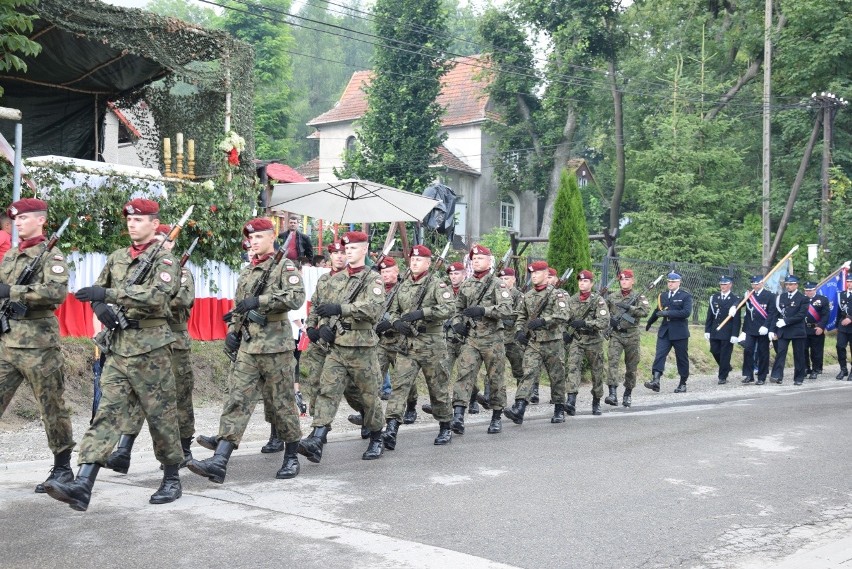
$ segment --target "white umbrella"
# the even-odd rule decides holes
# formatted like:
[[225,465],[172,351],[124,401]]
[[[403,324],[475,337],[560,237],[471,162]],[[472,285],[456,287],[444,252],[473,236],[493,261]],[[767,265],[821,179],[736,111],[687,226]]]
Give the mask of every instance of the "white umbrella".
[[274,185],[270,201],[272,211],[284,211],[332,221],[340,223],[367,223],[405,221],[421,221],[440,201],[373,182],[355,179],[345,179],[337,181],[278,184]]

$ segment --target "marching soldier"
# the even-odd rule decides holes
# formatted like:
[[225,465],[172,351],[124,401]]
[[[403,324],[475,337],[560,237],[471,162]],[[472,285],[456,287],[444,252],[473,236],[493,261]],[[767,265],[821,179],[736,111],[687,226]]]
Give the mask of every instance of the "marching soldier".
[[469,256],[474,271],[473,277],[464,281],[460,287],[456,304],[456,313],[453,328],[464,340],[457,362],[458,374],[453,393],[453,420],[450,428],[457,434],[464,434],[464,417],[466,406],[469,401],[481,366],[486,365],[486,392],[490,393],[488,402],[493,413],[487,432],[491,434],[501,433],[502,429],[501,414],[506,402],[505,382],[503,377],[506,358],[502,335],[503,319],[508,318],[511,312],[511,294],[502,281],[491,273],[491,252],[487,247],[477,244],[470,249]]
[[370,429],[370,442],[362,457],[366,461],[380,458],[383,452],[382,436],[383,412],[378,394],[380,372],[376,350],[378,338],[374,330],[383,310],[384,296],[382,280],[364,266],[368,245],[368,234],[358,231],[346,233],[343,238],[348,265],[347,269],[329,278],[322,303],[315,309],[320,325],[317,331],[321,345],[328,349],[321,375],[311,434],[300,441],[298,451],[311,462],[320,463],[324,444],[347,382],[352,381],[357,387],[364,413],[364,426]]
[[[523,295],[516,285],[516,274],[512,268],[503,268],[498,275],[511,294],[512,314],[507,318],[503,320],[504,330],[504,341],[506,356],[511,368],[512,375],[516,382],[518,387],[524,376],[523,359],[524,348],[515,341],[515,325],[516,311],[520,305]],[[530,399],[530,403],[537,404],[539,400],[538,395],[538,382],[536,379]]]
[[[81,288],[74,294],[78,300],[92,303],[93,312],[108,329],[101,335],[110,336],[109,349],[101,379],[102,397],[93,422],[81,440],[78,460],[80,467],[75,481],[48,480],[44,486],[50,496],[68,504],[73,510],[84,511],[88,508],[93,486],[100,468],[104,466],[121,433],[120,428],[132,407],[138,405],[147,420],[154,446],[155,456],[164,467],[164,474],[160,489],[150,497],[150,503],[158,504],[174,502],[182,493],[178,470],[183,459],[177,414],[175,381],[171,364],[171,345],[175,338],[168,324],[170,300],[177,294],[180,283],[179,265],[166,250],[160,249],[151,260],[153,264],[144,279],[136,285],[126,284],[129,276],[150,254],[145,251],[156,244],[155,232],[159,225],[159,204],[149,199],[133,199],[122,208],[132,244],[129,248],[113,251],[93,286]],[[114,311],[109,305],[118,305]]]
[[555,268],[549,267],[548,269],[546,283],[551,286],[557,286],[559,279],[558,274]]
[[397,357],[397,365],[392,394],[387,407],[387,426],[384,436],[384,447],[390,450],[395,449],[403,408],[403,403],[408,397],[419,372],[423,372],[429,393],[433,416],[439,421],[439,433],[433,444],[445,445],[450,443],[452,436],[450,425],[452,414],[450,406],[449,377],[446,365],[447,356],[446,345],[443,335],[443,324],[454,311],[454,296],[442,280],[433,278],[429,271],[432,252],[424,245],[417,245],[412,248],[409,261],[411,274],[401,285],[389,309],[393,327],[403,339],[403,346]]
[[807,340],[805,350],[806,372],[808,379],[815,379],[823,372],[823,361],[825,337],[825,328],[830,314],[830,303],[826,296],[817,294],[817,282],[809,281],[804,284],[805,294],[809,301],[806,323]]
[[565,409],[572,417],[576,411],[576,400],[582,377],[582,364],[584,357],[589,363],[592,376],[592,415],[602,415],[600,401],[603,394],[603,383],[606,372],[604,365],[604,349],[602,332],[609,325],[610,313],[603,297],[593,291],[594,274],[588,270],[581,270],[577,275],[579,292],[568,299],[569,324],[572,340],[569,344],[566,359],[568,393]]
[[775,294],[765,289],[763,282],[764,276],[756,275],[751,278],[752,293],[745,305],[746,311],[741,333],[739,339],[744,342],[744,355],[742,372],[743,378],[742,383],[746,384],[755,382],[754,372],[757,368],[757,385],[764,385],[769,371],[769,356],[770,344],[768,334],[771,320],[775,305]]
[[277,433],[285,442],[284,461],[275,476],[279,479],[289,479],[298,475],[300,468],[296,452],[300,436],[299,411],[296,406],[293,382],[295,361],[291,346],[292,330],[287,313],[301,306],[305,299],[304,285],[295,265],[288,259],[281,259],[285,251],[277,255],[274,248],[275,236],[273,223],[265,218],[255,218],[244,225],[243,234],[251,241],[252,261],[240,274],[235,295],[234,316],[229,323],[225,340],[226,350],[237,355],[228,380],[231,387],[221,415],[216,448],[213,457],[202,460],[191,460],[187,467],[194,473],[220,484],[224,481],[230,456],[239,444],[261,393]]
[[7,250],[0,266],[0,303],[18,303],[27,310],[17,312],[12,310],[8,329],[0,329],[0,418],[4,413],[21,383],[25,380],[32,388],[46,432],[49,447],[54,456],[54,465],[46,481],[36,486],[35,493],[45,493],[45,484],[54,481],[66,484],[74,480],[70,459],[74,444],[70,418],[64,399],[64,359],[59,348],[59,325],[53,311],[63,302],[67,294],[68,273],[64,255],[56,246],[46,253],[42,262],[34,268],[34,273],[28,284],[16,285],[17,279],[43,248],[38,245],[46,241],[43,231],[47,220],[47,203],[39,199],[27,198],[12,203],[7,210],[8,217],[14,221],[20,240],[18,247]]
[[562,338],[562,330],[568,318],[567,309],[567,297],[564,291],[547,284],[547,262],[537,261],[529,265],[532,288],[523,295],[517,313],[515,340],[519,345],[524,346],[523,357],[524,375],[516,393],[515,403],[511,409],[504,409],[503,414],[516,424],[522,425],[526,407],[533,394],[533,387],[544,368],[547,372],[551,382],[551,397],[555,404],[553,416],[550,423],[564,423],[565,378],[564,365],[564,342]]
[[691,294],[680,287],[682,279],[678,273],[672,272],[667,275],[668,292],[661,293],[658,299],[658,307],[652,314],[651,318],[646,326],[646,331],[657,318],[664,319],[657,333],[656,353],[652,368],[652,382],[645,382],[644,386],[658,393],[660,389],[660,383],[665,366],[666,359],[671,350],[675,350],[676,361],[680,382],[673,392],[682,394],[687,390],[686,386],[689,375],[688,342],[689,334],[688,320],[692,313],[693,298]]
[[[188,269],[181,268],[180,286],[177,293],[170,301],[169,325],[175,337],[171,355],[172,370],[175,378],[177,411],[181,445],[184,457],[179,466],[182,469],[192,458],[191,445],[195,427],[192,394],[194,386],[194,377],[190,360],[190,341],[187,324],[195,298],[195,289],[194,280]],[[106,466],[114,471],[125,474],[129,471],[132,447],[144,423],[144,416],[139,406],[135,405],[130,409],[130,413],[121,429],[122,433],[117,448],[107,459]],[[172,229],[168,224],[159,224],[155,237],[164,241],[163,248],[170,253],[173,249],[176,242],[165,240]]]
[[852,381],[852,377],[847,366],[847,359],[846,350],[848,345],[852,354],[852,271],[846,274],[845,285],[845,291],[839,293],[838,298],[839,302],[837,320],[837,335],[836,346],[838,361],[840,370],[835,379],[840,380],[848,377],[847,381]]
[[[732,369],[730,362],[734,346],[739,342],[738,336],[740,332],[741,320],[737,307],[741,298],[731,292],[733,280],[728,276],[721,276],[719,282],[720,292],[711,295],[706,316],[704,338],[710,342],[710,350],[718,366],[718,385],[726,384],[728,375]],[[731,317],[719,331],[718,327],[727,317]]]
[[[632,403],[632,391],[636,384],[638,366],[640,358],[640,335],[639,320],[647,316],[649,309],[648,299],[642,294],[634,291],[634,272],[629,269],[624,269],[618,274],[620,290],[610,292],[606,299],[611,316],[610,320],[611,328],[608,349],[608,383],[609,393],[605,400],[608,405],[618,405],[617,390],[619,383],[619,365],[623,352],[625,365],[623,407],[630,407]],[[625,315],[634,319],[632,323],[626,319]]]
[[770,340],[777,341],[776,355],[771,374],[771,380],[778,384],[782,384],[786,357],[789,344],[793,343],[794,367],[794,385],[802,385],[806,371],[805,350],[807,336],[805,320],[807,315],[809,301],[798,289],[799,278],[794,275],[788,275],[784,282],[787,291],[776,296],[774,317],[771,321],[769,334]]

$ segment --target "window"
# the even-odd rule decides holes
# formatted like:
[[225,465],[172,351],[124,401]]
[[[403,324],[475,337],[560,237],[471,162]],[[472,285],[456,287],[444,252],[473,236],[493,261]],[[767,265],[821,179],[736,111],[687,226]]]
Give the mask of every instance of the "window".
[[587,177],[587,173],[585,169],[583,169],[580,173],[579,171],[577,178],[579,187],[582,188],[587,186],[589,181]]
[[519,201],[515,193],[509,192],[505,198],[500,202],[500,227],[513,231],[520,231],[519,214]]
[[346,140],[345,146],[345,150],[348,152],[354,152],[356,149],[356,137],[354,136],[349,136]]

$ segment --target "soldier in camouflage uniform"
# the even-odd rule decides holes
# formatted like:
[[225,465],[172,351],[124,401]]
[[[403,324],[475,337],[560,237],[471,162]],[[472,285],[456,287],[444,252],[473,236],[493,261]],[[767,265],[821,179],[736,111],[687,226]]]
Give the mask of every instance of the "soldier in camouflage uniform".
[[[187,465],[191,471],[216,483],[223,483],[231,453],[239,444],[258,399],[258,394],[262,393],[265,407],[270,409],[277,432],[285,442],[284,460],[275,477],[279,479],[290,479],[299,474],[297,447],[301,433],[293,383],[295,359],[291,345],[292,331],[287,312],[301,306],[306,298],[301,276],[292,261],[282,258],[274,252],[275,233],[273,224],[267,218],[255,218],[244,225],[243,232],[250,240],[253,254],[251,264],[242,270],[237,285],[234,313],[225,342],[227,350],[236,354],[235,364],[231,369],[228,382],[231,386],[220,420],[217,446],[213,457],[203,460],[193,460]],[[267,283],[259,292],[256,288],[265,278]]]
[[565,422],[564,411],[565,388],[563,327],[567,320],[567,297],[563,291],[546,284],[548,264],[543,261],[535,261],[528,267],[531,277],[532,288],[524,294],[517,310],[515,340],[521,345],[526,344],[523,354],[524,375],[516,394],[515,403],[511,409],[504,409],[504,415],[518,425],[522,424],[527,404],[531,398],[534,386],[543,370],[546,370],[551,381],[552,400],[556,402],[551,423],[561,423]]
[[601,333],[609,324],[609,312],[606,301],[592,290],[594,278],[592,271],[583,270],[578,273],[578,284],[579,292],[571,297],[568,302],[570,317],[569,330],[573,330],[572,339],[569,345],[566,364],[567,370],[568,394],[566,405],[567,414],[574,416],[576,409],[576,398],[582,378],[582,363],[584,357],[589,361],[592,376],[593,415],[601,415],[600,400],[603,395],[603,383],[606,371],[604,364],[604,341]]
[[[525,374],[523,365],[524,349],[515,339],[515,323],[516,313],[521,303],[523,295],[516,285],[516,278],[515,271],[511,268],[503,268],[498,275],[507,287],[511,295],[512,313],[509,317],[503,320],[504,330],[504,341],[506,356],[511,368],[511,373],[518,387]],[[538,403],[538,381],[534,384],[530,402],[534,404]]]
[[487,432],[493,434],[502,432],[501,415],[506,402],[505,380],[503,376],[506,358],[503,340],[503,319],[508,318],[512,311],[511,294],[502,281],[491,273],[491,250],[479,244],[473,246],[469,254],[474,272],[473,278],[463,281],[458,293],[453,328],[455,332],[465,339],[457,360],[458,378],[455,383],[453,395],[454,414],[451,429],[457,434],[464,434],[464,413],[482,363],[486,365],[486,386],[489,393],[489,404],[492,410],[492,417]]
[[[24,315],[12,315],[8,330],[0,335],[0,418],[4,413],[21,383],[26,380],[34,393],[45,429],[49,447],[54,455],[54,466],[46,481],[55,480],[66,483],[74,479],[70,464],[71,453],[75,444],[68,410],[64,401],[64,360],[59,347],[59,326],[53,311],[64,301],[67,293],[68,273],[64,255],[56,246],[46,253],[27,285],[15,284],[27,265],[37,256],[43,247],[37,246],[46,240],[42,232],[47,219],[47,203],[41,200],[28,198],[11,203],[7,213],[17,227],[20,240],[18,247],[7,250],[0,266],[0,303],[22,303],[27,309]],[[45,493],[43,482],[35,487],[36,493]]]
[[[88,508],[92,488],[99,470],[106,462],[121,433],[121,429],[133,406],[138,405],[144,413],[154,445],[155,456],[164,466],[164,476],[160,488],[149,501],[156,504],[172,502],[182,496],[178,468],[183,458],[178,424],[175,381],[171,365],[171,345],[175,338],[168,324],[170,300],[177,294],[180,283],[180,266],[167,251],[156,247],[155,231],[159,225],[159,206],[155,201],[134,198],[122,210],[133,246],[113,252],[93,286],[82,288],[75,293],[77,300],[91,302],[95,314],[108,329],[99,335],[99,343],[108,335],[109,350],[101,379],[102,396],[95,418],[80,442],[78,475],[73,482],[46,481],[45,489],[51,497],[69,504],[72,509],[84,511]],[[126,284],[139,265],[150,260],[153,265],[139,284]],[[126,311],[126,328],[116,315]]]
[[[169,325],[175,337],[175,341],[172,345],[172,369],[175,379],[178,420],[181,445],[184,457],[179,466],[184,467],[192,458],[190,447],[195,427],[192,394],[194,386],[194,377],[190,360],[190,339],[187,326],[191,309],[195,299],[195,289],[194,280],[188,269],[181,267],[180,287],[176,296],[171,299],[170,304],[171,313],[168,319]],[[144,417],[141,409],[137,404],[129,409],[130,413],[121,429],[122,434],[116,450],[108,458],[106,466],[114,471],[125,474],[129,471],[132,447],[143,425]],[[157,228],[156,237],[164,241],[163,248],[169,252],[173,251],[176,242],[165,240],[172,228],[168,225],[162,224]]]
[[[619,366],[623,352],[625,365],[624,388],[622,403],[624,407],[630,407],[632,403],[632,391],[636,384],[638,364],[640,360],[640,320],[649,314],[649,303],[644,295],[633,290],[634,282],[633,270],[625,269],[619,273],[620,290],[610,292],[606,299],[611,316],[608,350],[608,383],[609,393],[605,400],[608,405],[618,405],[617,390],[619,383]],[[625,319],[625,315],[635,319],[632,323]]]
[[364,413],[364,425],[370,429],[370,442],[362,458],[367,461],[380,458],[383,451],[382,436],[383,412],[378,394],[380,372],[376,350],[378,338],[374,330],[384,307],[384,288],[381,279],[364,266],[368,247],[368,236],[361,231],[345,233],[344,239],[348,269],[330,278],[322,304],[314,309],[321,319],[311,341],[320,341],[328,349],[322,371],[311,434],[299,443],[298,452],[314,463],[320,462],[327,434],[340,402],[345,385],[351,380],[357,386]]
[[384,447],[390,450],[395,449],[398,431],[403,412],[403,401],[407,399],[418,374],[422,370],[425,377],[432,406],[432,413],[441,426],[434,445],[445,445],[451,442],[450,420],[452,416],[450,405],[449,376],[446,367],[446,345],[443,335],[443,324],[454,311],[454,297],[449,287],[429,272],[432,252],[422,244],[412,247],[409,260],[411,276],[403,281],[389,309],[393,327],[403,339],[402,349],[397,357],[397,371],[386,413],[387,427],[384,436]]

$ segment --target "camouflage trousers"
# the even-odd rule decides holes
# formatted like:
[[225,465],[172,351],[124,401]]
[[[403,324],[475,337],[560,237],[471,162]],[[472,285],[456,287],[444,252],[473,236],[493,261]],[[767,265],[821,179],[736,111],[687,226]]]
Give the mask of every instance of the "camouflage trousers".
[[517,384],[519,385],[525,374],[524,361],[524,352],[525,348],[521,345],[513,341],[513,342],[505,344],[505,349],[506,357],[510,365],[513,378],[515,379]]
[[579,335],[569,345],[566,361],[566,376],[568,393],[577,393],[582,379],[582,365],[584,357],[589,363],[592,376],[592,397],[599,398],[603,396],[603,381],[606,371],[604,366],[603,339],[599,336],[585,336]]
[[534,384],[538,382],[541,372],[546,370],[551,383],[551,397],[553,402],[561,403],[565,401],[566,391],[566,380],[564,368],[565,348],[564,341],[560,338],[555,340],[541,342],[531,341],[524,351],[523,364],[524,374],[516,393],[515,399],[529,402]]
[[[396,348],[390,349],[380,343],[378,347],[378,356],[381,373],[380,389],[385,376],[389,372],[391,364],[394,368],[394,371],[390,378],[392,390],[395,390],[397,383],[395,377],[398,372],[397,362],[400,356],[400,352]],[[412,381],[409,392],[408,391],[407,401],[416,404],[418,395],[416,381]]]
[[433,410],[433,416],[439,422],[452,420],[449,387],[449,376],[446,366],[446,346],[442,336],[434,334],[423,334],[412,341],[407,351],[398,355],[395,376],[392,382],[392,393],[387,406],[386,418],[401,421],[413,386],[420,371],[424,374]]
[[496,343],[490,343],[488,338],[477,339],[469,338],[463,345],[456,361],[458,376],[454,385],[453,398],[453,406],[460,406],[467,407],[476,382],[477,375],[483,363],[486,367],[485,387],[489,394],[489,404],[493,410],[501,410],[506,405],[506,392],[505,381],[503,376],[506,359],[505,348],[500,337]]
[[231,442],[238,447],[258,400],[262,395],[265,408],[265,415],[276,428],[280,438],[286,442],[295,442],[301,439],[299,412],[296,406],[293,382],[295,361],[292,351],[263,354],[249,354],[240,349],[228,380],[230,390],[221,415],[218,437]]
[[[306,367],[307,375],[307,381],[300,383],[301,389],[308,399],[309,403],[309,413],[313,416],[316,405],[316,401],[319,390],[319,381],[324,363],[326,358],[326,353],[318,345],[311,343],[307,350],[303,351],[300,361],[300,365]],[[343,395],[350,407],[358,413],[363,413],[363,405],[361,401],[360,393],[356,385],[350,381],[345,386]],[[271,422],[268,418],[266,422]]]
[[75,446],[69,412],[64,401],[64,360],[59,348],[40,348],[36,349],[18,348],[8,348],[4,346],[0,348],[0,418],[4,414],[18,388],[25,379],[30,386],[36,399],[46,433],[50,450],[55,454],[71,449]]
[[618,386],[620,382],[619,368],[623,353],[625,365],[624,388],[633,389],[636,385],[638,364],[640,360],[640,335],[638,329],[627,332],[613,332],[609,341],[607,356],[608,364],[608,378],[607,385],[612,386]]
[[157,460],[165,465],[175,465],[183,460],[177,415],[175,380],[172,371],[171,358],[172,348],[168,345],[137,356],[121,356],[112,353],[107,357],[101,378],[102,396],[95,418],[80,442],[78,464],[96,463],[103,466],[118,440],[132,408],[138,406],[147,421]]
[[[189,438],[193,436],[195,431],[194,409],[192,396],[194,385],[194,377],[190,361],[190,350],[172,349],[172,369],[175,379],[177,411],[180,438]],[[141,431],[144,420],[144,415],[139,405],[137,404],[130,407],[126,418],[121,428],[121,434],[138,435]]]
[[347,347],[334,345],[326,355],[320,378],[315,411],[313,416],[312,427],[326,426],[331,424],[336,414],[347,383],[351,381],[358,391],[359,400],[363,406],[364,426],[373,431],[380,431],[384,425],[384,415],[378,394],[380,370],[375,347]]

